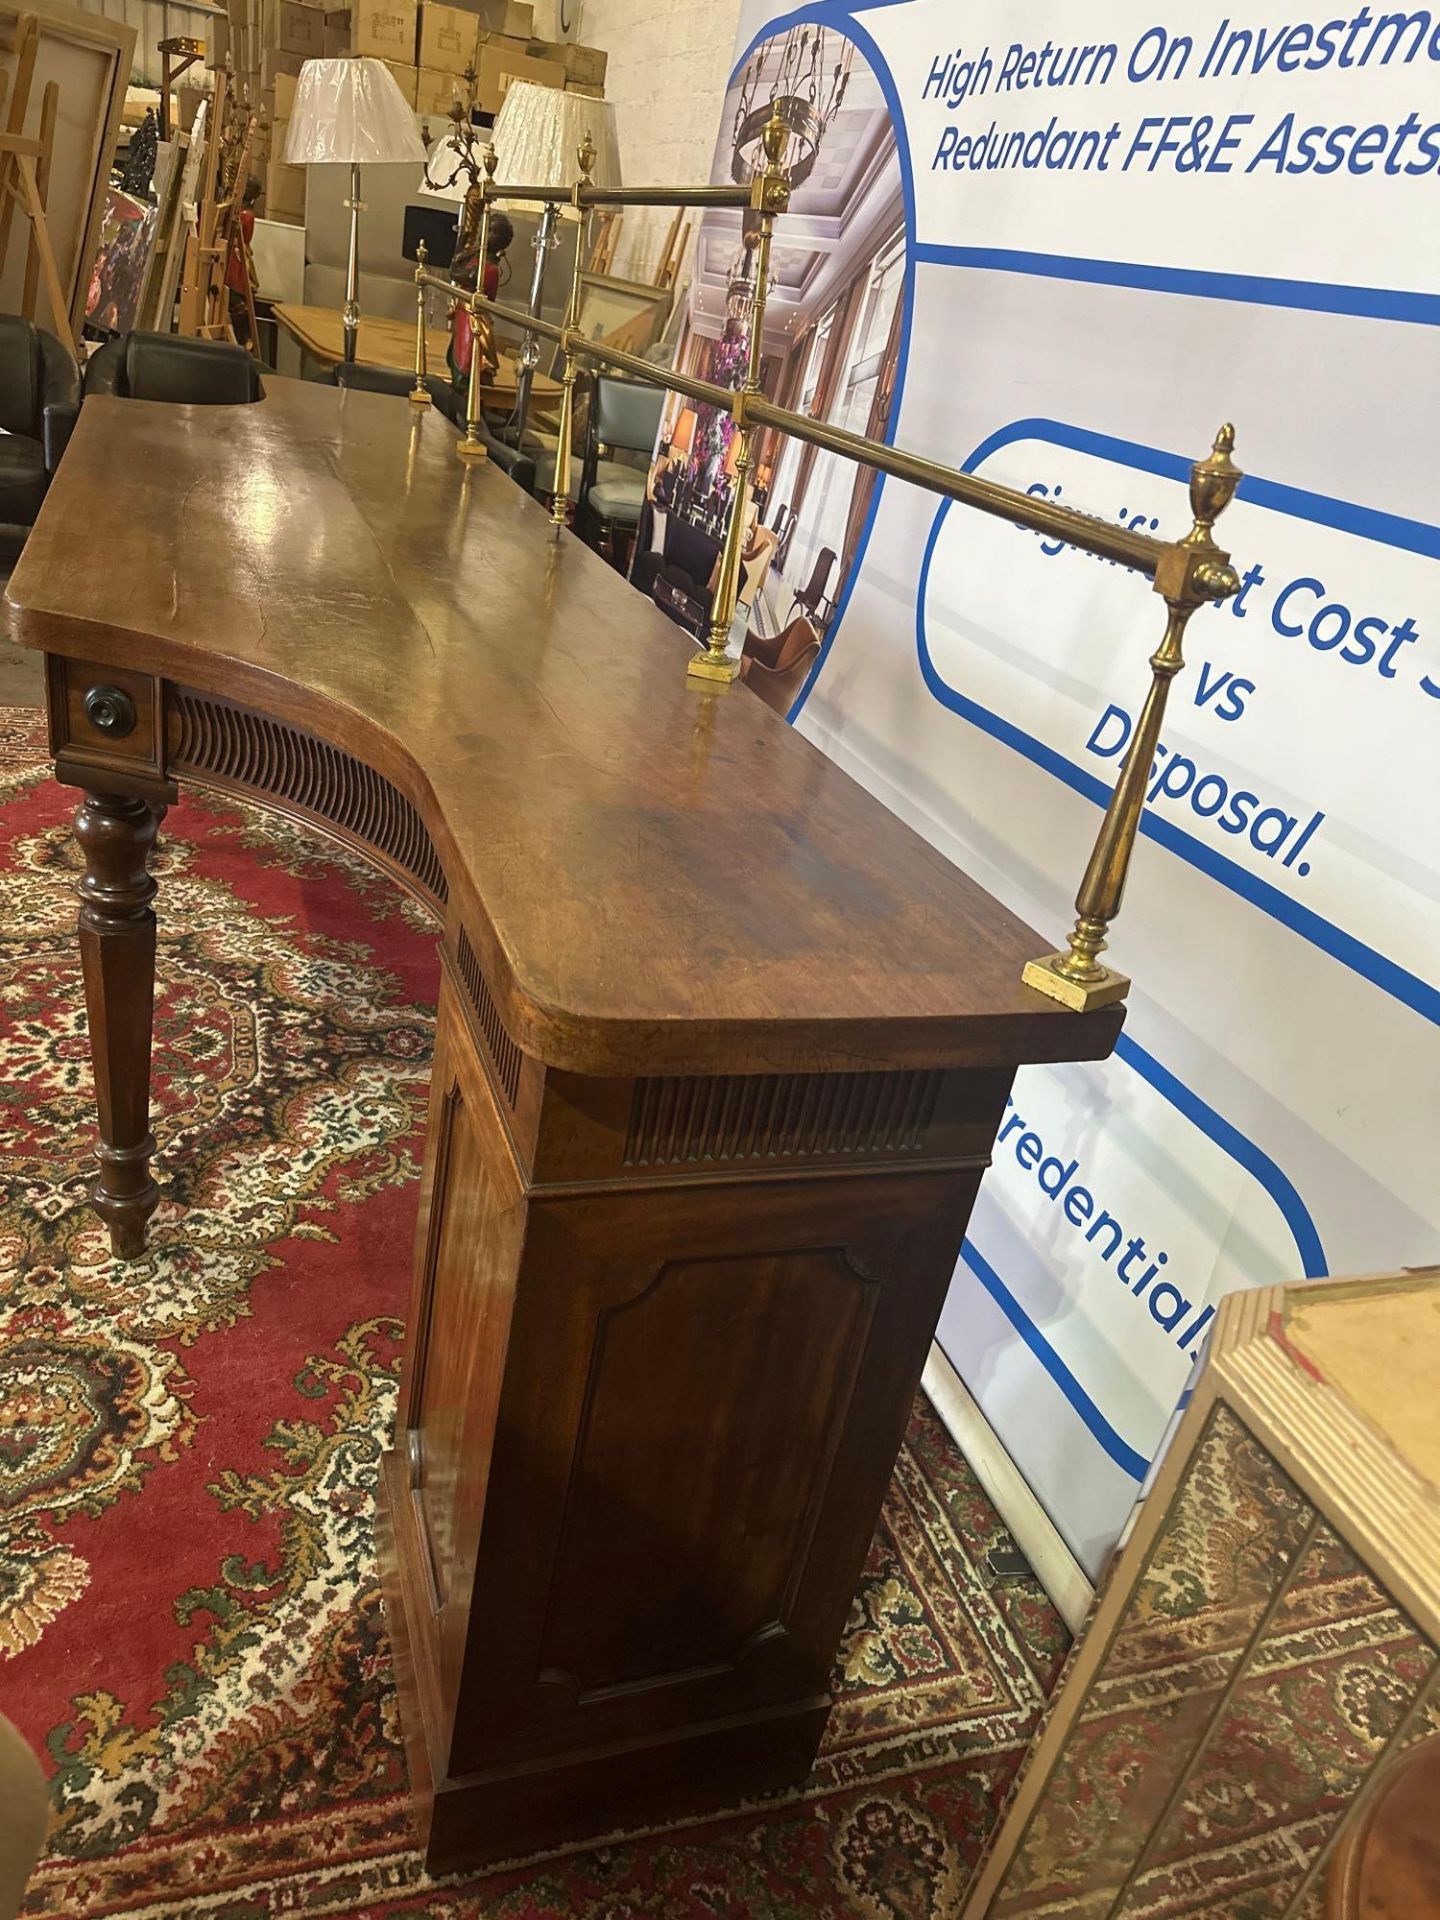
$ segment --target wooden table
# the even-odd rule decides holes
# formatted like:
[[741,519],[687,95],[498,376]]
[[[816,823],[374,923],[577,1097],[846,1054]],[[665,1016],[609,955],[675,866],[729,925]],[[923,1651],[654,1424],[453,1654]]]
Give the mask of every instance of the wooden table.
[[386,1466],[383,1562],[419,1820],[433,1868],[482,1859],[804,1778],[827,1718],[829,1672],[1016,1064],[1101,1057],[1114,1046],[1121,1010],[1075,1015],[1020,984],[1022,964],[1046,944],[742,688],[709,693],[684,675],[689,647],[653,606],[494,469],[461,469],[449,423],[394,398],[272,379],[264,403],[225,410],[91,399],[8,589],[11,633],[47,655],[56,776],[81,788],[81,934],[100,1115],[99,1205],[121,1257],[137,1252],[154,1205],[148,1114],[156,810],[190,782],[234,790],[318,821],[384,865],[443,926],[441,996],[400,1427]]
[[[323,365],[331,367],[344,359],[343,316],[339,310],[278,302],[272,309],[275,320],[299,345],[304,352]],[[364,364],[408,372],[415,370],[416,330],[414,324],[383,318],[362,317],[357,335],[357,360]],[[483,387],[485,406],[513,406],[519,369],[513,356],[500,353],[495,376]],[[427,328],[427,355],[429,372],[442,375],[446,372],[450,335],[449,328]],[[532,404],[541,412],[558,404],[562,384],[537,372],[532,385]]]

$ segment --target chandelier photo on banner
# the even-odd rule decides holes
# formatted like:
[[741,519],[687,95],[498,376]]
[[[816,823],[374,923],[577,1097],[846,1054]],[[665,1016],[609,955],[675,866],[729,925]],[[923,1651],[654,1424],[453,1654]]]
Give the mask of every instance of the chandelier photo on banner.
[[837,33],[806,23],[764,42],[752,53],[743,73],[733,123],[732,180],[745,184],[765,165],[761,136],[772,111],[777,108],[790,134],[785,161],[793,188],[799,189],[812,173],[822,140],[846,96],[854,50],[852,43]]
[[[727,89],[709,180],[746,187],[765,161],[764,134],[774,115],[784,130],[782,162],[795,183],[790,212],[766,260],[755,214],[711,209],[701,224],[676,358],[678,371],[731,390],[743,381],[759,317],[762,385],[804,415],[845,430],[884,437],[898,363],[907,285],[904,197],[895,127],[879,76],[857,44],[833,26],[789,24],[747,51]],[[713,613],[712,587],[738,489],[744,489],[740,573],[730,639],[751,687],[778,711],[787,712],[821,648],[861,543],[875,480],[848,460],[768,427],[755,431],[744,466],[735,423],[729,411],[672,391],[662,414],[629,571],[632,582],[681,627],[702,634]]]

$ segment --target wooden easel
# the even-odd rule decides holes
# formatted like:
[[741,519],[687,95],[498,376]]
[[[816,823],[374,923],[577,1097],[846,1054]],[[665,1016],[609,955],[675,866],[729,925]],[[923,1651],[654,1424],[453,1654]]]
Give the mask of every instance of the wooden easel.
[[[255,121],[247,109],[242,111],[238,138],[220,134],[226,123],[229,76],[220,71],[215,77],[212,124],[217,134],[204,175],[204,188],[198,210],[196,229],[187,242],[185,269],[181,288],[178,333],[200,338],[233,339],[226,287],[226,271],[233,237],[240,230],[238,218],[248,174],[249,152]],[[253,329],[253,293],[251,307]]]
[[684,222],[683,210],[677,209],[668,232],[665,245],[652,282],[658,288],[673,287],[676,283],[687,247],[690,234],[690,222]]
[[54,328],[74,353],[78,347],[50,235],[45,207],[58,107],[58,83],[51,81],[42,93],[39,137],[25,137],[24,131],[39,44],[39,23],[35,15],[23,14],[17,20],[13,85],[9,74],[0,73],[0,103],[8,107],[4,132],[0,132],[0,274],[4,271],[14,211],[17,202],[31,225],[21,308],[24,317],[34,319],[39,276],[43,275]]
[[171,139],[170,118],[171,89],[177,79],[204,56],[204,43],[187,35],[160,41],[157,46],[162,58],[162,77],[159,122],[159,139],[165,143]]
[[620,233],[624,218],[623,213],[615,211],[606,211],[599,214],[595,224],[594,239],[587,270],[592,273],[608,275],[611,271]]

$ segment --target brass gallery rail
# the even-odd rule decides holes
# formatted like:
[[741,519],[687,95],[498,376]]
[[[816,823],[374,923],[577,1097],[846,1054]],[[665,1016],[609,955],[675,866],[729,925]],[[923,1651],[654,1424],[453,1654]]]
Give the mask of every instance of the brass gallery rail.
[[[748,186],[602,189],[589,182],[595,151],[588,138],[579,151],[580,176],[572,188],[496,185],[494,149],[484,154],[485,177],[479,184],[478,258],[485,259],[491,206],[496,199],[572,205],[577,213],[605,204],[747,208],[754,217],[744,243],[756,253],[746,373],[734,391],[587,339],[577,329],[584,249],[578,243],[565,321],[558,325],[429,272],[422,244],[417,271],[416,403],[427,402],[425,293],[435,288],[477,316],[483,311],[561,347],[565,360],[551,512],[557,530],[567,523],[576,379],[582,361],[614,369],[729,414],[739,435],[735,479],[705,649],[690,662],[690,675],[712,685],[726,685],[740,670],[727,645],[738,602],[754,428],[768,428],[1138,572],[1151,581],[1168,608],[1164,634],[1151,660],[1151,685],[1075,902],[1077,917],[1065,949],[1028,963],[1025,982],[1078,1011],[1124,999],[1130,981],[1098,959],[1120,905],[1171,681],[1183,667],[1183,636],[1192,612],[1238,592],[1238,575],[1214,537],[1214,525],[1243,478],[1232,460],[1233,427],[1221,427],[1210,454],[1190,470],[1192,526],[1182,537],[1167,542],[779,407],[764,395],[759,380],[774,221],[789,205],[790,184],[781,160],[789,134],[776,108],[764,132],[765,165]],[[480,353],[473,353],[461,456],[482,458]]]

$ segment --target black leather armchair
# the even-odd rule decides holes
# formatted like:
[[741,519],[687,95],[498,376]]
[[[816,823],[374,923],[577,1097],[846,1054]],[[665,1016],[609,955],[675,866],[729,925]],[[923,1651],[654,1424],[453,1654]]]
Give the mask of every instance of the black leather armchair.
[[135,331],[118,335],[97,351],[86,365],[84,393],[180,404],[241,404],[260,401],[264,394],[257,364],[245,349],[230,342],[208,341],[166,334]]
[[636,550],[630,573],[632,584],[652,598],[671,618],[698,635],[710,617],[712,597],[710,583],[721,552],[720,542],[673,511],[668,513],[646,500],[639,516]]
[[[408,396],[414,386],[414,374],[366,364],[341,362],[334,366],[331,376],[333,384],[355,390]],[[509,446],[494,436],[482,421],[479,432],[491,461],[524,491],[534,496],[537,476],[536,462],[532,453]],[[431,375],[425,383],[436,409],[460,431],[464,427],[462,397],[447,378]]]
[[6,431],[0,438],[0,523],[26,526],[33,524],[49,482],[65,450],[77,416],[80,398],[80,377],[74,360],[58,339],[20,316],[4,315],[0,317],[0,424]]

